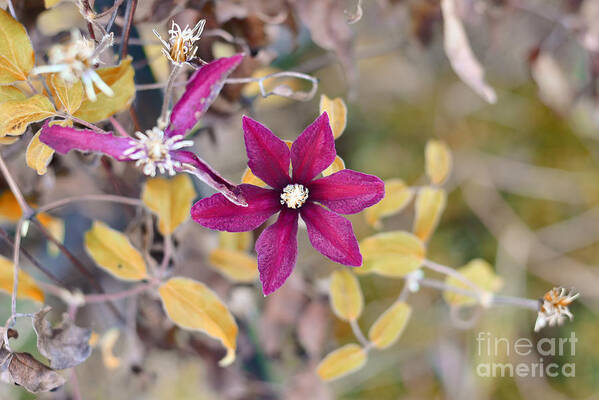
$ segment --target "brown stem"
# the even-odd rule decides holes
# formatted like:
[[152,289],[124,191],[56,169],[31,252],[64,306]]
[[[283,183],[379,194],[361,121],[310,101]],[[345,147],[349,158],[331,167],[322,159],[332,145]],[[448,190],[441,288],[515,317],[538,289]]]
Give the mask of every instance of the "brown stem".
[[[82,262],[75,257],[70,250],[69,250],[46,229],[35,216],[31,221],[41,232],[45,237],[57,246],[60,250],[97,291],[103,294],[105,293],[103,289],[98,282],[94,279],[94,275],[84,266]],[[124,322],[124,318],[112,302],[108,302],[107,305],[120,320]]]
[[[63,282],[55,275],[51,271],[47,269],[35,258],[25,249],[21,247],[21,251],[24,257],[28,259],[32,264],[48,277],[56,283],[64,287],[68,286]],[[4,229],[0,227],[0,238],[8,245],[13,249],[14,243],[10,238],[8,234]]]
[[121,59],[123,59],[127,56],[128,52],[128,44],[130,33],[132,26],[134,16],[137,5],[137,0],[129,0],[127,7],[126,16],[127,20],[124,31],[121,52]]

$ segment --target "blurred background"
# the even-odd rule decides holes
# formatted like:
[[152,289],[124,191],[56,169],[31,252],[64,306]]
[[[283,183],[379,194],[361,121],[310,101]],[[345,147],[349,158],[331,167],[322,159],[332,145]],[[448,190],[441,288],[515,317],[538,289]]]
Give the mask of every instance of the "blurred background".
[[[387,350],[370,352],[365,368],[330,383],[323,383],[314,372],[317,364],[329,351],[356,340],[348,323],[336,318],[329,307],[327,277],[338,267],[310,247],[305,230],[299,233],[300,256],[295,272],[282,289],[265,299],[258,283],[235,283],[215,270],[208,261],[209,252],[218,245],[219,235],[189,221],[176,232],[176,272],[206,282],[230,307],[240,327],[237,362],[228,369],[216,365],[224,353],[215,340],[175,328],[164,316],[158,299],[150,295],[115,303],[128,319],[124,325],[104,306],[87,306],[78,314],[78,326],[89,326],[103,338],[111,329],[115,347],[107,350],[98,346],[89,360],[77,368],[77,383],[83,399],[586,399],[599,397],[598,303],[599,217],[599,110],[597,105],[599,66],[599,2],[595,0],[455,0],[456,15],[497,99],[479,95],[467,77],[461,80],[450,60],[460,60],[444,42],[444,16],[439,0],[364,0],[359,18],[357,0],[260,0],[174,1],[146,0],[138,2],[130,44],[138,86],[166,81],[169,69],[150,30],[166,32],[173,17],[181,26],[208,19],[199,54],[206,61],[242,50],[248,55],[234,77],[260,76],[281,70],[298,71],[319,79],[317,95],[307,101],[260,96],[256,85],[227,85],[195,135],[195,151],[232,181],[239,182],[247,164],[241,129],[241,114],[247,114],[267,125],[281,138],[293,140],[319,114],[319,94],[343,98],[348,107],[348,126],[335,145],[348,168],[417,186],[424,183],[424,147],[429,138],[442,139],[452,150],[454,165],[447,185],[448,203],[437,230],[429,242],[427,258],[457,268],[478,257],[488,261],[503,280],[502,294],[537,299],[554,286],[575,287],[582,296],[571,308],[574,321],[533,333],[536,313],[507,306],[491,308],[477,315],[455,316],[437,290],[424,288],[409,297],[414,313],[400,341]],[[25,192],[39,204],[83,193],[113,193],[139,197],[142,179],[134,168],[99,156],[75,154],[55,157],[47,174],[40,177],[24,165],[25,140],[2,150]],[[476,367],[490,360],[478,350],[476,338],[483,331],[514,343],[517,339],[568,338],[573,331],[578,339],[575,354],[546,358],[535,349],[526,358],[503,348],[490,361],[506,363],[575,363],[575,377],[480,377]],[[56,211],[66,224],[65,245],[89,265],[94,265],[82,246],[83,234],[97,218],[130,235],[134,243],[142,241],[148,217],[121,205],[79,204]],[[14,2],[42,61],[48,45],[64,38],[72,27],[88,29],[75,4],[65,1],[47,11],[41,1]],[[366,306],[359,322],[364,332],[397,297],[405,281],[373,275],[359,275]],[[138,90],[134,104],[135,116],[124,111],[116,118],[129,130],[152,128],[160,111],[162,90]],[[91,289],[63,255],[50,255],[43,237],[33,235],[24,246],[64,279],[87,293]],[[412,204],[401,213],[385,219],[381,231],[411,230],[414,212]],[[358,239],[377,233],[360,213],[351,217]],[[108,293],[127,287],[95,268],[96,277]],[[0,386],[0,399],[27,399],[36,397],[4,384]],[[35,337],[22,327],[21,347],[35,353]],[[73,399],[68,388],[37,397],[44,399]],[[294,91],[309,91],[309,82],[284,80]],[[9,316],[10,296],[2,296],[2,316]],[[127,0],[116,18],[117,31],[123,26]],[[198,198],[212,194],[205,185],[196,183]],[[113,5],[112,1],[95,1],[97,13]],[[24,268],[34,276],[40,277],[25,261]],[[47,300],[60,311],[60,300]]]

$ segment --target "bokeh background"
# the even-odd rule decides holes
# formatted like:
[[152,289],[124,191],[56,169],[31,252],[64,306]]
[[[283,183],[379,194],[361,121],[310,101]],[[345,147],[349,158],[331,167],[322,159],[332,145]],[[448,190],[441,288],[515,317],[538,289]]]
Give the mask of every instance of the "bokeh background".
[[[165,32],[173,16],[182,26],[207,17],[207,29],[220,29],[244,41],[252,57],[235,74],[243,77],[278,70],[295,70],[318,77],[318,95],[306,102],[256,95],[256,87],[228,85],[197,132],[195,150],[233,182],[239,182],[246,165],[240,118],[244,113],[266,124],[281,138],[293,139],[318,115],[320,94],[343,98],[348,106],[348,126],[335,144],[347,167],[389,179],[400,178],[414,187],[424,183],[424,146],[431,137],[445,141],[453,152],[454,168],[446,187],[449,194],[446,212],[428,246],[428,258],[456,268],[477,257],[489,261],[504,281],[503,294],[537,299],[553,286],[575,287],[582,296],[571,308],[574,321],[533,333],[536,313],[506,306],[487,309],[467,324],[451,312],[438,290],[423,289],[408,298],[415,311],[400,341],[385,351],[372,351],[363,370],[330,383],[322,383],[313,371],[326,353],[355,339],[349,325],[333,316],[327,297],[327,278],[337,266],[310,248],[305,231],[299,231],[300,257],[294,275],[280,291],[264,299],[258,284],[234,284],[215,271],[206,260],[219,235],[189,221],[177,232],[176,272],[207,282],[229,304],[240,326],[237,362],[226,370],[216,366],[223,353],[218,344],[204,336],[178,330],[163,316],[158,298],[146,296],[116,303],[129,320],[124,326],[103,306],[89,306],[79,313],[78,323],[101,333],[117,328],[120,332],[113,351],[119,365],[111,370],[99,348],[77,371],[78,388],[85,399],[590,399],[599,394],[599,352],[597,342],[599,227],[599,119],[597,100],[599,65],[599,3],[594,0],[456,0],[473,52],[484,68],[486,81],[497,91],[497,103],[488,104],[457,76],[443,47],[443,17],[438,0],[364,0],[362,19],[348,26],[344,10],[354,13],[356,1],[316,0],[276,1],[143,1],[139,3],[130,50],[136,66],[136,82],[141,85],[165,80],[168,72],[150,32],[153,27]],[[136,169],[95,156],[76,154],[54,158],[49,174],[39,177],[24,165],[25,140],[3,151],[24,190],[41,204],[71,195],[105,192],[139,197],[141,179]],[[479,377],[475,367],[488,359],[478,356],[476,338],[480,331],[514,340],[568,337],[573,331],[578,339],[575,355],[545,358],[543,362],[576,363],[576,377]],[[84,204],[60,209],[56,214],[66,220],[66,246],[92,266],[81,239],[93,219],[100,219],[140,240],[148,217],[121,205]],[[87,28],[74,3],[65,2],[48,11],[40,1],[14,2],[38,51],[61,39],[72,27]],[[366,274],[360,278],[366,306],[359,323],[365,331],[399,295],[404,281]],[[25,247],[69,282],[88,288],[65,258],[48,254],[44,238],[32,235]],[[160,89],[138,91],[134,104],[142,128],[153,126],[162,102]],[[207,61],[231,51],[231,45],[215,36],[202,40],[200,55]],[[414,211],[411,205],[400,214],[384,220],[382,231],[411,229]],[[501,351],[492,359],[497,362],[537,362],[541,355],[534,351],[528,358]],[[358,238],[375,233],[360,214],[351,217]],[[127,287],[95,269],[98,280],[109,293]],[[0,398],[27,399],[36,397],[2,384]],[[21,347],[35,353],[35,337],[22,326]],[[117,116],[126,129],[135,130],[129,113]],[[68,388],[38,398],[68,399]],[[8,316],[10,297],[2,296],[1,316]],[[198,198],[211,194],[205,185],[196,184]],[[309,88],[302,81],[288,81],[296,91]],[[95,1],[99,11],[113,4],[109,1]],[[34,277],[37,271],[24,264]]]

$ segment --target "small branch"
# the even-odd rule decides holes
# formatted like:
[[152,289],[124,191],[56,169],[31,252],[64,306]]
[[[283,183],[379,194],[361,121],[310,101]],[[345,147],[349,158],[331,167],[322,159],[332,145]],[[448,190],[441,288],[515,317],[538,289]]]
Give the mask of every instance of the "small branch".
[[173,251],[173,246],[172,239],[171,235],[167,235],[164,237],[164,241],[163,258],[160,267],[160,272],[163,276],[165,274],[168,267],[169,262],[171,259]]
[[86,121],[65,113],[58,113],[57,115],[63,118],[72,120],[72,121],[84,126],[94,131],[95,132],[104,134],[108,134],[108,132],[102,129],[97,126]]
[[349,322],[353,332],[356,338],[364,348],[368,349],[370,347],[370,343],[367,338],[366,338],[362,332],[360,327],[355,319],[351,319]]
[[151,282],[144,284],[138,285],[134,287],[120,292],[101,294],[92,294],[84,296],[85,303],[103,303],[103,302],[119,300],[125,298],[138,295],[145,291],[156,287],[157,283],[155,282]]
[[[16,225],[14,245],[13,248],[13,284],[11,300],[11,315],[16,315],[16,301],[18,289],[18,278],[19,266],[20,246],[22,234],[21,231],[25,220],[21,218]],[[9,328],[12,326],[8,326]]]
[[430,260],[426,259],[423,263],[423,267],[424,266],[432,270],[448,276],[454,277],[473,289],[479,293],[484,292],[480,287],[465,277],[454,269],[441,264],[439,264]]
[[164,95],[162,108],[159,120],[158,121],[159,126],[163,124],[166,129],[168,115],[171,96],[175,81],[178,75],[181,70],[181,65],[174,65],[172,69],[167,82],[166,89]]
[[133,20],[137,5],[137,0],[129,0],[127,4],[126,13],[126,17],[127,21],[124,29],[123,40],[121,48],[121,59],[123,59],[127,56],[128,52],[128,44],[131,28],[132,28]]
[[[228,78],[224,83],[231,84],[242,84],[256,82],[258,83],[262,97],[267,97],[271,95],[277,95],[300,101],[308,101],[312,99],[316,93],[318,88],[318,79],[307,74],[293,71],[283,71],[256,78],[251,77],[245,78]],[[295,78],[310,81],[312,85],[311,89],[307,92],[299,91],[295,91],[286,85],[280,85],[267,92],[264,86],[264,80],[273,79],[275,78]]]
[[12,0],[7,0],[8,7],[11,15],[16,21],[17,19],[16,13],[14,7],[12,3]]
[[44,212],[67,205],[71,203],[83,201],[92,201],[111,202],[125,204],[135,206],[143,207],[144,203],[139,199],[120,196],[115,195],[101,194],[89,194],[91,195],[86,195],[70,197],[55,201],[44,205],[40,207],[36,210],[36,213]]
[[8,184],[10,189],[18,203],[23,213],[23,217],[27,217],[32,214],[32,210],[25,200],[23,195],[11,174],[6,165],[1,155],[0,156],[0,171],[4,177]]

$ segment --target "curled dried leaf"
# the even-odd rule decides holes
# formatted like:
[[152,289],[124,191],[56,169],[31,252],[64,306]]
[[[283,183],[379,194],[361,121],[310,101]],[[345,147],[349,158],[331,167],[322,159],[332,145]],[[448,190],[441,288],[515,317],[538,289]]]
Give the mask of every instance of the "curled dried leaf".
[[486,83],[484,79],[484,71],[481,65],[474,55],[471,48],[462,22],[457,14],[455,0],[441,0],[441,6],[444,22],[444,42],[445,52],[450,61],[452,68],[461,79],[486,101],[494,104],[497,100],[497,96],[493,88]]
[[66,381],[64,377],[52,369],[43,364],[28,353],[12,353],[1,347],[0,352],[0,380],[10,384],[16,384],[21,386],[32,393],[48,392],[56,389],[63,385]]
[[32,321],[34,329],[37,335],[37,347],[41,354],[49,360],[51,368],[59,370],[73,367],[82,363],[90,356],[92,350],[89,342],[91,335],[91,329],[77,327],[66,313],[64,314],[61,322],[53,329],[52,324],[44,319],[52,307],[47,306],[35,314]]

